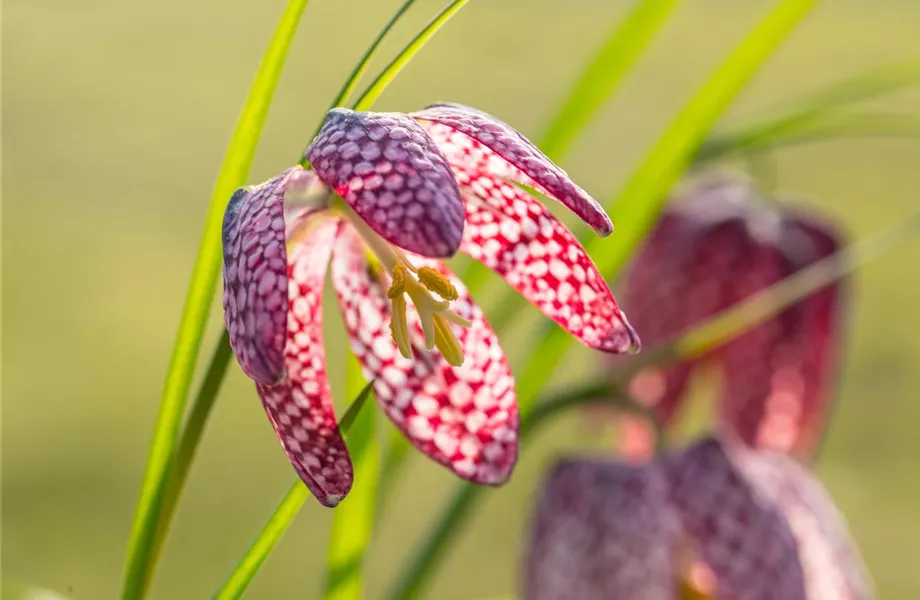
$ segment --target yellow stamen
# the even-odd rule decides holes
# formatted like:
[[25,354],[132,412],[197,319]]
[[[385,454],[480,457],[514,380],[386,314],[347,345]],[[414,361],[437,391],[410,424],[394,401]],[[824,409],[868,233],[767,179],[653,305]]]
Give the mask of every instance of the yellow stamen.
[[449,324],[442,314],[435,314],[433,318],[435,333],[435,344],[438,349],[446,361],[453,366],[458,367],[462,365],[464,361],[464,356],[460,345]]
[[456,289],[444,275],[436,270],[429,267],[421,267],[417,273],[419,281],[429,290],[437,294],[442,298],[446,300],[451,301],[458,299],[459,295]]
[[392,271],[392,282],[387,292],[387,295],[391,300],[401,296],[406,292],[406,269],[402,264],[397,264]]
[[404,295],[401,294],[391,298],[392,302],[391,320],[390,327],[392,336],[397,345],[401,355],[406,358],[412,358],[412,352],[407,319],[407,304]]

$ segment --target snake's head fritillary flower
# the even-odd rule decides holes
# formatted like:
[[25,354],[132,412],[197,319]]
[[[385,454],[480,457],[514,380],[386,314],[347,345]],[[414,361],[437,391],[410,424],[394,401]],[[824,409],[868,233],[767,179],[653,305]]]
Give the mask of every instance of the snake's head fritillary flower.
[[[722,176],[699,181],[677,196],[639,252],[625,279],[624,303],[646,343],[662,343],[704,319],[838,251],[841,241],[837,228],[801,211],[764,200],[746,181]],[[633,379],[629,389],[636,398],[653,407],[665,424],[676,416],[693,369],[706,361],[718,364],[722,373],[721,422],[752,446],[791,452],[803,457],[811,455],[821,439],[832,394],[842,330],[841,313],[845,282],[836,282],[825,287],[703,357],[667,366],[646,368]],[[625,440],[627,453],[644,456],[651,449],[649,434],[642,423],[628,419]]]
[[638,348],[638,340],[596,268],[570,232],[515,182],[531,186],[565,204],[599,231],[608,234],[613,227],[599,205],[521,135],[484,113],[456,106],[436,106],[409,115],[333,109],[306,154],[314,171],[295,167],[262,184],[240,190],[232,198],[224,220],[224,309],[232,347],[244,372],[254,381],[270,420],[294,468],[321,503],[334,507],[351,488],[353,470],[332,407],[323,351],[321,301],[328,264],[353,350],[385,413],[419,450],[467,480],[496,486],[508,480],[516,460],[518,416],[513,378],[496,336],[462,284],[440,261],[460,250],[485,263],[584,344],[605,352],[628,352]]
[[547,598],[589,600],[628,598],[636,600],[677,600],[694,587],[686,583],[701,569],[709,573],[712,597],[744,600],[871,600],[870,582],[842,517],[819,481],[792,457],[710,437],[688,448],[665,456],[661,461],[637,465],[586,459],[568,459],[556,467],[547,478],[533,519],[524,572],[524,600]]

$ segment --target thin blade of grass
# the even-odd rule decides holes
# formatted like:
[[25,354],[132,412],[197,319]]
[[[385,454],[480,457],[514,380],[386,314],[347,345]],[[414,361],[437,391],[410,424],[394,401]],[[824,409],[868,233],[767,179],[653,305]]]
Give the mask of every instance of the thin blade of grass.
[[215,183],[205,224],[166,378],[128,547],[122,595],[127,600],[142,598],[146,593],[156,559],[155,553],[158,517],[163,499],[166,481],[208,317],[211,302],[214,296],[221,259],[220,232],[224,210],[233,191],[246,182],[257,144],[293,38],[308,0],[289,0],[266,51],[244,105]]
[[[298,479],[290,488],[261,531],[218,591],[212,596],[216,600],[235,600],[241,597],[264,562],[278,543],[291,524],[310,494],[304,483]],[[365,412],[373,416],[373,411],[363,411],[367,399],[371,394],[372,384],[368,383],[351,403],[346,413],[340,421],[340,427],[351,452],[352,444],[350,433],[366,418]]]
[[846,105],[873,99],[883,94],[902,91],[915,86],[920,86],[920,58],[914,58],[871,70],[827,85],[796,98],[788,100],[757,118],[747,118],[740,124],[722,126],[714,132],[700,150],[698,160],[705,160],[732,148],[731,140],[743,140],[766,135],[773,131],[788,131],[796,126],[808,123]]
[[680,0],[645,0],[638,3],[624,20],[616,25],[600,50],[588,65],[563,102],[555,115],[550,121],[545,133],[537,144],[546,155],[555,160],[559,160],[615,91],[655,34],[661,27]]
[[[781,0],[730,55],[690,100],[629,181],[613,206],[612,216],[619,229],[601,255],[598,242],[589,245],[595,252],[590,252],[606,276],[613,277],[656,220],[664,204],[666,194],[690,162],[716,120],[777,46],[814,5],[817,0]],[[410,560],[409,566],[388,597],[394,600],[414,599],[440,563],[454,530],[470,512],[467,506],[478,494],[470,484],[460,484],[457,492],[423,544]],[[518,383],[519,409],[523,420],[534,409],[537,392],[548,382],[570,343],[569,337],[555,327],[547,330],[535,347]]]
[[[393,15],[368,48],[360,60],[356,65],[336,96],[330,104],[329,110],[338,107],[343,106],[354,91],[370,64],[380,45],[393,27],[416,0],[405,0],[398,10]],[[322,119],[310,140],[316,137],[322,126]],[[306,166],[307,162],[306,158],[301,158],[301,165]]]
[[[323,597],[327,600],[360,600],[364,595],[362,572],[363,559],[373,531],[380,472],[380,452],[375,436],[376,412],[372,410],[358,411],[347,435],[348,448],[354,467],[355,478],[353,487],[347,498],[334,510],[332,527],[327,554],[325,590]],[[347,386],[350,394],[364,384],[360,366],[354,356],[349,356],[347,371]],[[362,394],[365,400],[373,395],[370,383]]]
[[920,137],[920,116],[905,114],[873,113],[855,113],[843,114],[831,113],[812,116],[800,120],[758,124],[740,128],[710,139],[701,149],[696,159],[699,164],[731,156],[748,156],[764,151],[770,151],[790,145],[823,141],[845,137]]
[[409,62],[440,29],[444,25],[461,9],[466,5],[469,0],[453,0],[430,22],[426,25],[376,78],[369,86],[355,104],[354,109],[359,111],[368,110],[376,101],[384,90]]

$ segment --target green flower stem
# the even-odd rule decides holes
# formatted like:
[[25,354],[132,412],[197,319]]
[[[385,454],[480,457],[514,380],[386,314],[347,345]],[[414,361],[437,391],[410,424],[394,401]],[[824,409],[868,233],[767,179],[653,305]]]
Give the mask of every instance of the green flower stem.
[[376,101],[385,89],[406,65],[437,32],[461,9],[466,5],[469,0],[453,0],[430,22],[426,25],[376,78],[355,103],[354,108],[359,111],[368,110]]
[[600,50],[586,68],[547,127],[546,132],[537,145],[549,157],[559,160],[588,125],[610,96],[614,93],[653,37],[677,5],[680,0],[644,0],[636,5],[625,20],[617,24]]
[[298,480],[291,487],[282,500],[257,538],[249,548],[241,561],[230,575],[221,588],[213,595],[214,600],[235,600],[240,598],[268,556],[275,547],[298,513],[300,509],[310,495],[308,490],[302,481]]
[[308,0],[290,0],[283,14],[261,63],[245,103],[216,181],[200,245],[167,374],[128,547],[122,596],[126,600],[140,599],[145,595],[152,575],[159,513],[163,501],[166,481],[195,368],[221,263],[220,233],[224,209],[232,192],[244,183],[248,175],[261,131],[295,32]]

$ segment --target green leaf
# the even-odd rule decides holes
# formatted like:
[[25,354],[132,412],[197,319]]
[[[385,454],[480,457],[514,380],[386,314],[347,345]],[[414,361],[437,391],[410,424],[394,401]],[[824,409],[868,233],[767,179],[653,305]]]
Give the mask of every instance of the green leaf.
[[424,28],[410,42],[377,77],[365,91],[355,104],[355,110],[368,110],[376,101],[384,90],[408,63],[437,32],[445,24],[462,8],[466,5],[469,0],[453,0]]
[[224,210],[232,192],[246,182],[260,135],[296,29],[308,0],[290,0],[280,20],[263,58],[243,108],[215,184],[200,245],[168,370],[128,548],[122,597],[127,600],[142,598],[146,593],[156,559],[157,524],[164,493],[166,480],[187,399],[221,264],[220,232]]
[[551,121],[538,145],[545,154],[555,160],[559,160],[618,87],[654,35],[658,31],[680,0],[645,0],[639,2],[623,22],[616,25],[596,56],[588,65]]
[[[768,15],[744,40],[691,99],[631,178],[613,206],[613,221],[620,227],[603,250],[595,241],[592,254],[604,274],[612,277],[619,271],[631,252],[654,223],[663,207],[666,194],[688,165],[713,124],[776,47],[815,4],[815,0],[781,0]],[[441,560],[455,529],[469,512],[469,505],[479,493],[469,484],[462,484],[424,544],[411,560],[408,572],[388,597],[403,600],[416,597]],[[535,406],[536,394],[548,381],[572,340],[560,329],[555,327],[547,330],[531,353],[531,359],[518,381],[520,417],[524,420]]]
[[[221,587],[212,597],[216,600],[234,600],[240,598],[262,565],[289,527],[310,494],[303,482],[298,479],[290,488],[264,527]],[[353,443],[349,434],[353,427],[367,427],[364,412],[373,416],[373,411],[361,411],[371,393],[372,385],[368,384],[353,401],[339,424],[351,452]],[[344,502],[335,511],[339,510],[344,506]]]
[[[366,386],[352,406],[356,415],[348,431],[347,441],[349,453],[354,467],[354,485],[348,496],[334,511],[327,558],[325,590],[323,597],[327,600],[360,600],[364,595],[362,576],[363,559],[373,531],[380,472],[380,452],[375,437],[376,412],[371,410],[360,411],[360,406],[371,396],[372,382]],[[358,362],[353,356],[349,356],[347,376],[349,391],[357,388],[364,382]],[[343,419],[346,426],[351,424]]]

